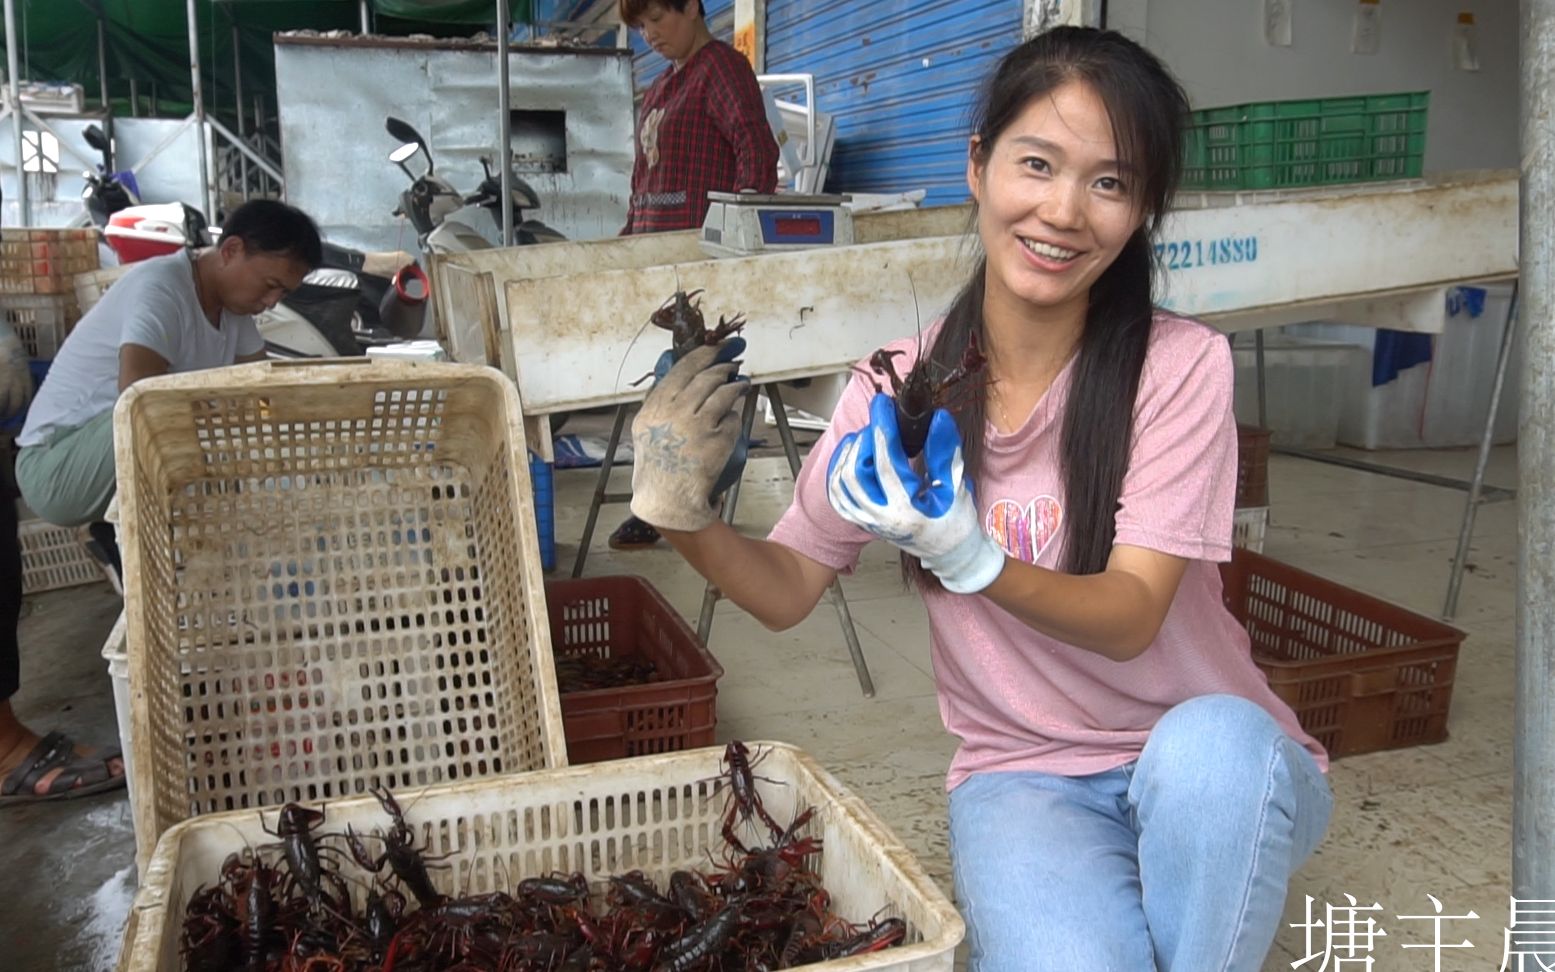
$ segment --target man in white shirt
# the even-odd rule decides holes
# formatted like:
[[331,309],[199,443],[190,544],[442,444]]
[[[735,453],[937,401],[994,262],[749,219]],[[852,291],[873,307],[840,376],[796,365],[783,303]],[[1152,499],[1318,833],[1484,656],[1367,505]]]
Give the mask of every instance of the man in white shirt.
[[226,219],[218,246],[148,260],[133,267],[86,314],[65,340],[34,400],[18,442],[17,481],[27,506],[48,522],[68,527],[101,520],[115,492],[112,411],[119,394],[140,378],[212,368],[264,359],[264,345],[253,319],[292,291],[322,262],[322,246],[316,224],[303,212],[274,200],[254,200],[241,206]]
[[[16,479],[27,505],[43,519],[66,526],[101,520],[115,490],[111,412],[119,394],[133,382],[148,376],[216,367],[264,358],[264,347],[252,317],[274,305],[322,261],[322,244],[311,218],[286,204],[261,199],[241,206],[226,219],[220,244],[196,253],[181,253],[139,263],[113,285],[67,337],[36,396],[18,440]],[[0,653],[0,804],[78,797],[123,785],[123,765],[118,748],[87,749],[59,730],[40,736],[17,718],[10,702],[19,685],[15,628],[21,602],[21,570],[12,492],[0,486]],[[26,360],[15,337],[0,332],[0,413],[18,411],[30,389]]]

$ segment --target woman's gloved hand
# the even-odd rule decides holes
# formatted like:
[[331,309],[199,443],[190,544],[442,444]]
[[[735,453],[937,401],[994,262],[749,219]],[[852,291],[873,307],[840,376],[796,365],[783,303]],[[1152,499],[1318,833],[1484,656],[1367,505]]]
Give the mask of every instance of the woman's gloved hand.
[[870,425],[843,438],[832,457],[827,476],[829,501],[839,515],[919,559],[951,592],[974,593],[983,590],[997,578],[1005,564],[1005,552],[982,529],[970,482],[966,480],[959,432],[951,415],[942,409],[935,411],[923,452],[925,475],[914,472],[902,446],[892,398],[878,393],[870,404]]
[[8,323],[0,320],[0,420],[9,419],[22,411],[30,401],[34,390],[28,355],[19,337]]
[[718,492],[741,438],[741,416],[737,406],[749,389],[748,381],[735,377],[740,363],[734,360],[745,348],[744,340],[736,337],[715,346],[697,347],[662,373],[633,421],[633,477],[632,514],[658,528],[688,532],[704,529],[718,517],[711,501]]

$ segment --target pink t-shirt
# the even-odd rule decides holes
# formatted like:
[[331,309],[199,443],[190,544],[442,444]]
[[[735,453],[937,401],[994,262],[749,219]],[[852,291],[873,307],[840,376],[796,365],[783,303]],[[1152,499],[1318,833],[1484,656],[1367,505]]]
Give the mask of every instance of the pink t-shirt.
[[[942,720],[961,743],[949,770],[947,788],[952,789],[973,772],[1022,770],[1075,776],[1107,771],[1137,758],[1151,728],[1171,706],[1194,697],[1225,692],[1257,702],[1326,769],[1328,759],[1252,663],[1247,633],[1223,605],[1218,563],[1230,559],[1237,459],[1230,350],[1224,336],[1201,323],[1157,311],[1134,412],[1133,447],[1116,521],[1116,543],[1158,550],[1190,561],[1156,640],[1132,661],[1117,662],[1039,633],[982,596],[924,592]],[[1055,570],[1064,561],[1064,494],[1060,462],[1062,416],[1074,368],[1071,360],[1019,430],[1004,436],[988,425],[984,467],[975,485],[985,529],[1013,557]],[[860,374],[842,394],[829,428],[807,457],[796,484],[794,501],[769,538],[839,571],[850,572],[872,535],[840,518],[826,498],[825,472],[838,438],[867,424],[873,385]],[[916,355],[918,338],[907,338],[886,346]],[[921,336],[927,348],[938,326]]]

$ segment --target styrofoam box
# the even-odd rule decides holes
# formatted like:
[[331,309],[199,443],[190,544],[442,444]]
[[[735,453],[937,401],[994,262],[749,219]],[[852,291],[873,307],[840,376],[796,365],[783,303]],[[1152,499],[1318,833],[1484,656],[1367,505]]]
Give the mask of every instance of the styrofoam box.
[[[1467,312],[1445,313],[1442,333],[1435,335],[1431,362],[1402,370],[1394,380],[1377,387],[1371,382],[1375,329],[1337,322],[1315,322],[1287,327],[1287,332],[1299,338],[1348,343],[1360,347],[1364,356],[1352,362],[1341,388],[1337,442],[1366,449],[1447,448],[1476,446],[1483,435],[1499,351],[1511,298],[1511,284],[1480,285],[1487,293],[1481,314],[1472,318]],[[1523,338],[1520,330],[1515,336],[1492,436],[1497,445],[1516,441]]]
[[[512,892],[519,880],[556,871],[582,871],[597,895],[609,876],[640,869],[662,887],[675,868],[707,869],[710,854],[722,845],[720,830],[727,794],[722,775],[722,746],[561,769],[529,772],[398,793],[417,846],[441,859],[431,878],[442,893]],[[861,800],[799,749],[779,743],[748,743],[757,758],[757,792],[776,820],[790,821],[806,806],[817,811],[802,833],[822,839],[817,872],[830,893],[834,910],[851,923],[898,916],[908,925],[908,940],[900,947],[806,967],[851,972],[866,970],[951,972],[955,948],[965,934],[962,918],[904,845]],[[261,827],[274,827],[275,810],[232,811],[190,818],[162,834],[133,908],[136,934],[128,966],[134,972],[178,972],[183,910],[198,885],[213,883],[227,854],[274,841]],[[324,827],[329,834],[385,828],[386,816],[376,800],[364,796],[327,803]],[[743,841],[765,839],[753,827],[741,823]],[[365,895],[367,882],[353,881],[352,895]]]
[[133,827],[135,802],[130,789],[133,785],[131,731],[132,722],[129,695],[129,678],[126,645],[126,615],[121,611],[103,646],[101,654],[106,663],[112,686],[116,719]]
[[1331,448],[1337,443],[1341,391],[1353,370],[1369,359],[1363,349],[1350,344],[1303,341],[1279,334],[1270,334],[1265,342],[1266,421],[1259,421],[1257,385],[1256,356],[1251,338],[1241,338],[1233,352],[1235,368],[1234,411],[1237,421],[1271,429],[1273,445],[1312,449]]

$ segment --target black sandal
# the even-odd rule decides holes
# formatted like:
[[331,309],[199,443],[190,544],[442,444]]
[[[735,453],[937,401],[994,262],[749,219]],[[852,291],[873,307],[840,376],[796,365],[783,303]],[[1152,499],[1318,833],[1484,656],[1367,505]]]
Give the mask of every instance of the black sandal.
[[625,551],[650,548],[657,543],[661,535],[654,527],[632,515],[618,527],[610,536],[608,542],[610,548]]
[[[54,731],[45,736],[0,783],[0,804],[40,802],[76,798],[107,791],[125,785],[125,776],[112,774],[108,766],[109,761],[123,756],[117,748],[101,753],[76,756],[74,743],[64,732]],[[62,770],[43,794],[36,792],[36,783],[55,768]]]

